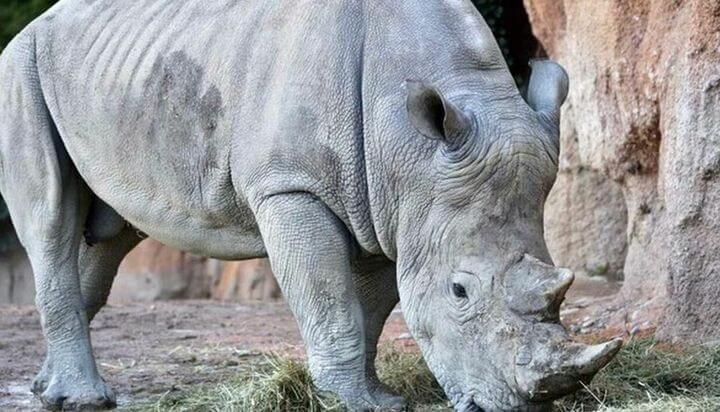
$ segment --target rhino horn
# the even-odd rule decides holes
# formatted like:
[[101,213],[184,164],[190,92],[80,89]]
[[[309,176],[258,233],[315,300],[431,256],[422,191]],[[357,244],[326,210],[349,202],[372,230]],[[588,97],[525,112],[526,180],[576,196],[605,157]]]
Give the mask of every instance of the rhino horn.
[[622,339],[615,339],[601,344],[593,345],[581,345],[580,350],[573,356],[564,363],[563,368],[567,368],[580,377],[592,377],[601,369],[613,359],[622,346]]
[[568,290],[574,281],[575,277],[571,270],[563,268],[555,268],[552,279],[543,293],[548,301],[557,303],[558,307],[564,298]]
[[516,377],[521,395],[528,400],[541,402],[553,400],[576,391],[585,383],[589,382],[593,376],[611,361],[620,349],[622,345],[622,340],[616,339],[604,343],[595,345],[586,345],[574,343],[566,349],[566,356],[548,353],[548,356],[564,359],[558,364],[554,359],[533,359],[533,364],[554,365],[542,371],[537,368],[525,370]]
[[541,321],[556,320],[559,316],[559,309],[566,293],[574,281],[574,275],[571,270],[550,265],[530,255],[526,254],[516,267],[512,269],[505,280],[506,288],[506,297],[509,307],[518,314],[531,317]]

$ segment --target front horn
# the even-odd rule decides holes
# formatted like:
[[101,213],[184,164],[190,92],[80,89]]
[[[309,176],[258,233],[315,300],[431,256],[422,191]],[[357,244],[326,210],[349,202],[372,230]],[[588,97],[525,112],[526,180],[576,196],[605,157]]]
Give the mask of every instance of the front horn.
[[[522,366],[516,370],[516,379],[520,394],[529,401],[540,402],[550,401],[572,393],[581,388],[583,384],[589,383],[596,373],[609,363],[619,351],[622,345],[622,340],[615,339],[605,343],[596,345],[587,345],[572,343],[565,350],[566,357],[552,352],[536,355],[529,364]],[[554,359],[542,359],[545,355]]]

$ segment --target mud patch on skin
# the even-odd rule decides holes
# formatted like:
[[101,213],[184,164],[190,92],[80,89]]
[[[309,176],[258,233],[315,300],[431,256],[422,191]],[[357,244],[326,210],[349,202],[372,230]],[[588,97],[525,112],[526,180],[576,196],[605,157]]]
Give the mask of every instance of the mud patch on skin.
[[228,161],[231,133],[227,133],[222,122],[225,114],[223,95],[220,89],[209,79],[205,66],[187,55],[184,51],[175,51],[167,55],[160,55],[154,63],[149,76],[144,83],[143,107],[136,107],[143,132],[148,137],[141,142],[146,153],[159,155],[163,159],[157,162],[154,175],[160,177],[155,185],[187,188],[173,203],[186,205],[188,210],[207,210],[209,215],[223,215],[225,211],[234,207],[230,193],[234,193],[230,177]]
[[224,113],[222,93],[214,84],[205,85],[205,69],[182,51],[175,51],[169,55],[158,57],[144,86],[146,104],[153,109],[147,111],[149,126],[148,134],[151,144],[173,158],[171,163],[174,170],[168,171],[175,177],[174,181],[185,182],[189,188],[196,185],[197,181],[188,181],[197,173],[188,173],[188,170],[198,170],[203,173],[213,168],[219,168],[219,157],[220,143],[215,141],[218,125]]
[[212,85],[202,97],[199,114],[200,114],[201,125],[207,139],[213,134],[217,126],[218,117],[222,114],[222,95],[215,85]]
[[[210,84],[205,91],[201,90],[204,83],[204,68],[181,51],[175,51],[167,57],[160,56],[153,66],[151,74],[145,84],[146,96],[147,101],[154,102],[155,109],[154,113],[157,119],[154,129],[160,128],[160,121],[164,127],[169,127],[177,139],[189,137],[199,128],[205,138],[210,138],[217,128],[219,118],[223,115],[223,101],[221,92],[214,84]],[[174,118],[175,122],[165,122]]]

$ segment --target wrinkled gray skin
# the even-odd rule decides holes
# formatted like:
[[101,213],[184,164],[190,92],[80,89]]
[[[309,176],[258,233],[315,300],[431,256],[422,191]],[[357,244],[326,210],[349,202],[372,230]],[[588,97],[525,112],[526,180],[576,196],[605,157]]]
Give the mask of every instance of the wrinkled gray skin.
[[468,0],[270,0],[219,1],[163,0],[64,0],[24,30],[0,57],[0,189],[34,268],[39,306],[48,354],[32,388],[47,408],[111,407],[115,397],[99,376],[90,345],[88,323],[105,302],[120,259],[140,240],[131,226],[177,248],[216,258],[241,259],[268,255],[306,343],[312,375],[319,388],[337,393],[352,409],[399,408],[403,402],[378,382],[373,365],[381,326],[398,299],[427,362],[459,410],[541,410],[588,379],[616,353],[619,342],[588,347],[572,343],[558,320],[558,308],[573,274],[553,267],[543,239],[542,206],[557,173],[559,108],[568,90],[566,73],[552,61],[536,61],[526,103],[520,95],[486,24]]

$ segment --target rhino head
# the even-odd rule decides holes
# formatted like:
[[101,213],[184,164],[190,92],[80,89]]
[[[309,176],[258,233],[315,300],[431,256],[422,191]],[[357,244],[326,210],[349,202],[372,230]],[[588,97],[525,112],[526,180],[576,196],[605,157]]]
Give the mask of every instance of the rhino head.
[[568,93],[568,77],[560,65],[548,60],[534,62],[526,100],[518,93],[503,99],[469,93],[443,94],[439,89],[421,82],[408,81],[407,116],[418,133],[437,142],[431,175],[432,192],[412,231],[398,246],[398,287],[406,318],[429,366],[458,410],[546,410],[553,400],[576,390],[612,359],[622,344],[617,340],[599,345],[589,346],[573,342],[559,321],[559,307],[574,278],[572,271],[553,266],[543,236],[543,206],[557,173],[560,108]]

